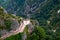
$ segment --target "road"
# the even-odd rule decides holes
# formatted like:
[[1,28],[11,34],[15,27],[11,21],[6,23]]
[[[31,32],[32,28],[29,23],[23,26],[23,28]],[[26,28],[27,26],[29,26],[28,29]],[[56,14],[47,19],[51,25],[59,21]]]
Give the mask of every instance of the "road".
[[14,32],[13,30],[6,34],[1,37],[1,39],[4,39],[12,35],[17,35],[15,34],[22,33],[23,32],[26,26],[26,25],[30,24],[30,20],[23,20],[21,23],[20,27],[16,30]]

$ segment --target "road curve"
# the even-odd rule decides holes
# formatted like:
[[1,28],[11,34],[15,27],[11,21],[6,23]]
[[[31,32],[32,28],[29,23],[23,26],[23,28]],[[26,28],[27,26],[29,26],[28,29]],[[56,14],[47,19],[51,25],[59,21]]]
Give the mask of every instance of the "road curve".
[[4,39],[12,35],[17,35],[15,34],[22,33],[23,32],[26,26],[26,25],[30,24],[30,20],[23,20],[21,23],[20,27],[16,30],[15,31],[11,30],[10,33],[8,33],[2,36],[1,39]]

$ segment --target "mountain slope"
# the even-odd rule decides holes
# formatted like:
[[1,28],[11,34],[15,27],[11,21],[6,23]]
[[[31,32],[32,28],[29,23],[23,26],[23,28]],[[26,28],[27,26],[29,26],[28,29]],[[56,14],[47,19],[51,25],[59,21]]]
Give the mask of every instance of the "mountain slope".
[[[20,21],[21,20],[20,17],[18,17],[14,15],[5,13],[3,8],[1,6],[0,8],[0,36],[4,35],[4,34],[9,32],[11,30],[15,30],[19,27]],[[13,27],[14,27],[14,28],[13,29]]]

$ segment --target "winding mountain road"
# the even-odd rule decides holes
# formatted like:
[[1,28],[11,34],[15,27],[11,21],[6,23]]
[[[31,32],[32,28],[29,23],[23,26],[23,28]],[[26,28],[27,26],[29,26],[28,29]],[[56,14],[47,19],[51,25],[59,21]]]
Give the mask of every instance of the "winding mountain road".
[[8,33],[2,36],[1,39],[4,39],[12,35],[17,35],[15,34],[22,33],[23,32],[26,26],[26,25],[30,24],[30,20],[24,20],[20,23],[22,24],[20,26],[17,30],[13,31],[13,30],[9,32],[11,33]]

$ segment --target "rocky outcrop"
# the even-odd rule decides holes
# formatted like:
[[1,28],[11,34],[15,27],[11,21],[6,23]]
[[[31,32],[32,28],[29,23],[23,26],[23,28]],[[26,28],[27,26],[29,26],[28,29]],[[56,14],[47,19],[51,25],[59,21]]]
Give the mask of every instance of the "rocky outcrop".
[[[2,36],[1,35],[1,39],[4,39],[12,35],[17,35],[15,34],[22,33],[23,32],[26,26],[26,25],[30,24],[30,20],[23,20],[20,26],[18,28],[16,25],[16,30],[15,28],[14,30],[15,27],[13,26],[11,27],[14,27],[14,28],[8,32],[7,33],[4,29],[4,32]],[[6,33],[5,34],[5,32],[6,32]]]
[[[15,16],[17,15],[12,15],[5,12],[3,8],[0,8],[0,17],[1,15],[0,20],[0,39],[4,39],[11,36],[11,35],[15,35],[19,33],[22,33],[24,30],[27,24],[28,26],[29,24],[28,31],[28,32],[32,32],[33,28],[32,23],[31,25],[30,19],[20,19],[20,17]],[[22,21],[19,21],[20,20]],[[20,22],[20,23],[19,24],[19,22]]]
[[16,19],[12,19],[11,29],[13,30],[17,30],[15,29],[19,28],[19,23]]

